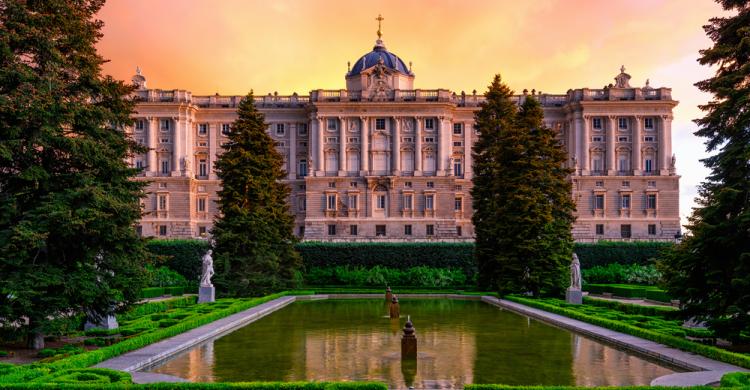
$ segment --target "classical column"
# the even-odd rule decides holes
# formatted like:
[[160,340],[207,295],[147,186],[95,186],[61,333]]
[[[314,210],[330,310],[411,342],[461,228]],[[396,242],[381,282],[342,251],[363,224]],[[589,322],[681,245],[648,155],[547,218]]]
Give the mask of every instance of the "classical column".
[[659,150],[658,154],[660,175],[668,175],[671,167],[672,145],[671,129],[672,117],[671,115],[663,115],[661,118],[662,122],[659,128],[658,139],[658,146]]
[[286,126],[289,132],[289,149],[287,161],[287,175],[289,180],[292,180],[296,179],[297,169],[296,146],[297,147],[296,137],[298,129],[298,123],[287,123]]
[[361,153],[360,163],[361,167],[361,176],[369,176],[369,117],[360,117],[361,122],[360,131]]
[[318,132],[319,122],[316,116],[314,114],[310,116],[310,124],[308,132],[309,136],[308,149],[308,154],[309,158],[312,162],[308,167],[308,176],[315,176],[317,170],[318,162],[318,158],[317,154],[318,148],[317,146],[319,142],[318,137]]
[[437,176],[445,176],[449,168],[445,167],[448,165],[448,160],[450,156],[450,148],[448,143],[450,140],[449,123],[445,116],[440,116],[438,119],[439,128],[438,145]]
[[414,170],[414,176],[422,176],[422,141],[423,137],[422,130],[422,117],[414,117],[415,123],[415,137]]
[[581,153],[581,163],[582,175],[590,175],[590,121],[591,117],[588,115],[583,116],[582,127],[581,126],[582,131],[581,142],[582,146]]
[[316,169],[315,176],[325,176],[325,157],[324,152],[325,134],[327,123],[327,118],[317,117],[317,139],[315,147],[317,151],[316,154]]
[[347,140],[347,136],[348,118],[339,117],[340,134],[339,145],[339,165],[338,176],[347,176],[347,161],[346,154]]
[[193,121],[190,115],[190,111],[187,107],[185,110],[185,115],[182,121],[182,128],[184,132],[184,136],[182,140],[182,147],[181,147],[185,160],[184,171],[184,175],[188,177],[195,177],[193,173],[195,172],[196,168],[195,163],[194,142],[194,135],[196,130],[193,125]]
[[642,134],[641,133],[641,126],[642,116],[634,116],[633,119],[632,144],[632,158],[631,156],[632,163],[633,175],[641,175],[642,166],[641,149]]
[[472,179],[473,174],[472,161],[472,146],[473,126],[471,122],[465,122],[461,125],[463,126],[464,140],[464,156],[463,177],[466,179]]
[[392,174],[397,177],[400,173],[401,168],[400,163],[400,151],[401,147],[400,132],[402,118],[398,117],[394,117],[392,122],[393,126],[392,137],[393,142],[392,143]]
[[577,165],[575,174],[579,175],[583,175],[584,157],[584,150],[586,147],[583,137],[583,119],[580,112],[576,112],[573,119],[574,131],[576,143],[577,150],[576,157],[576,161]]
[[155,176],[158,171],[157,151],[156,150],[158,146],[158,130],[159,120],[155,117],[147,117],[148,126],[147,147],[150,149],[147,153],[147,176]]
[[617,167],[616,168],[615,147],[615,143],[616,133],[615,135],[616,117],[614,116],[609,116],[606,131],[606,167],[608,175],[616,175]]
[[569,167],[573,169],[572,175],[577,175],[578,163],[577,164],[578,156],[578,152],[576,138],[576,131],[574,123],[572,119],[572,114],[566,118],[568,142],[567,146]]
[[182,129],[180,129],[180,120],[179,116],[177,117],[172,117],[172,144],[172,159],[171,176],[181,176],[181,162],[182,152],[181,148],[182,140]]
[[208,140],[209,144],[208,167],[209,179],[214,180],[218,180],[214,167],[214,163],[217,158],[217,148],[219,140],[219,125],[215,123],[208,123]]

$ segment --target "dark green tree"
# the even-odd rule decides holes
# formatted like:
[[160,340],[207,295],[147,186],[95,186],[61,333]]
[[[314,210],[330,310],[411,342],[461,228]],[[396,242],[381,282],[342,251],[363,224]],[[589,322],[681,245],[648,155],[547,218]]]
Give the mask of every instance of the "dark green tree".
[[144,281],[146,253],[134,227],[141,215],[139,200],[143,195],[143,184],[131,180],[138,172],[125,163],[133,152],[144,153],[125,133],[134,105],[127,97],[133,88],[101,74],[102,58],[96,53],[95,44],[101,36],[102,22],[94,18],[104,1],[88,0],[69,1],[61,0],[32,1],[6,0],[0,6],[0,324],[14,326],[28,319],[25,329],[31,347],[43,348],[43,334],[50,332],[54,320],[86,313],[95,320],[109,314],[112,308],[135,301]]
[[571,226],[575,207],[571,199],[571,186],[566,177],[571,171],[564,167],[566,155],[553,131],[543,126],[543,114],[540,104],[534,98],[527,96],[520,109],[512,99],[512,92],[496,75],[486,94],[487,99],[475,116],[476,127],[481,135],[473,148],[474,162],[473,197],[476,240],[475,254],[478,266],[480,287],[494,289],[505,293],[531,292],[535,295],[560,292],[568,275],[566,268],[570,261],[572,247]]
[[283,158],[275,148],[273,140],[266,132],[267,126],[263,115],[254,107],[252,91],[240,103],[238,110],[239,117],[232,125],[226,150],[217,161],[215,166],[222,185],[219,195],[220,216],[216,220],[212,233],[215,240],[216,256],[216,270],[215,283],[222,294],[230,296],[260,295],[294,286],[296,272],[301,268],[301,258],[294,248],[293,219],[289,209],[288,200],[290,189],[281,180],[286,177],[283,167]]
[[750,99],[750,1],[720,0],[725,11],[735,11],[732,16],[712,18],[704,29],[714,45],[700,52],[699,63],[717,68],[714,77],[694,84],[701,90],[712,93],[714,97],[709,103],[700,107],[705,113],[705,117],[695,120],[699,127],[695,134],[706,138],[707,151],[716,153],[701,161],[712,171],[699,188],[698,206],[693,212],[686,227],[689,232],[681,243],[661,258],[660,265],[669,293],[683,304],[683,315],[708,321],[709,326],[720,336],[735,341],[750,341],[750,236]]

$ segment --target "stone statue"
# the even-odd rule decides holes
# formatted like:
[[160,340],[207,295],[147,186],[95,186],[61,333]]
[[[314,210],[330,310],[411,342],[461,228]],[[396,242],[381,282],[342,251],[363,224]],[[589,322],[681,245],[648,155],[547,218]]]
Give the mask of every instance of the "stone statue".
[[676,165],[676,156],[674,153],[671,158],[670,168],[673,169],[675,169]]
[[571,282],[570,289],[576,289],[580,290],[582,283],[581,276],[580,263],[577,254],[573,253],[572,262],[570,266],[570,278]]
[[213,284],[211,282],[211,278],[214,274],[213,262],[212,255],[212,251],[210,248],[203,257],[202,260],[202,274],[200,284],[201,287],[213,287]]

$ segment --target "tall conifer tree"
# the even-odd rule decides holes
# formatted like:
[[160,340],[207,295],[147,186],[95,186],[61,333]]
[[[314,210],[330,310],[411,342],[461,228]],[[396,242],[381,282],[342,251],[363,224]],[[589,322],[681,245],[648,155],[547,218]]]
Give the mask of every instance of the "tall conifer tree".
[[694,210],[687,226],[689,233],[679,246],[665,256],[660,263],[670,294],[682,302],[685,316],[705,320],[720,336],[736,341],[750,339],[750,246],[750,123],[750,16],[750,1],[719,0],[725,11],[736,11],[733,16],[714,18],[703,28],[713,43],[713,47],[700,51],[699,63],[716,67],[715,77],[695,83],[699,89],[714,94],[714,99],[701,107],[706,116],[694,121],[701,127],[694,134],[706,138],[707,152],[717,152],[702,161],[712,171],[699,188],[698,208]]
[[480,136],[474,147],[474,174],[472,194],[474,207],[473,219],[476,235],[476,257],[479,270],[479,281],[482,288],[496,289],[502,293],[525,292],[529,291],[536,295],[545,292],[556,292],[562,289],[567,273],[565,269],[570,260],[572,240],[570,231],[574,206],[570,197],[570,184],[566,178],[570,171],[563,166],[567,156],[551,130],[544,127],[542,121],[543,114],[540,104],[529,96],[520,109],[512,99],[512,91],[495,76],[480,110],[476,113],[475,120]]
[[219,202],[220,216],[216,219],[213,231],[216,247],[216,273],[215,282],[221,293],[228,296],[261,295],[273,291],[287,288],[293,285],[296,271],[301,267],[301,260],[294,248],[293,219],[287,202],[290,192],[288,186],[280,181],[286,177],[283,167],[283,158],[275,148],[273,141],[266,131],[267,127],[263,114],[255,108],[252,92],[241,101],[238,110],[238,118],[232,125],[226,150],[216,162],[217,173],[222,182],[222,188],[219,192]]
[[144,279],[145,250],[134,228],[141,215],[139,199],[143,196],[143,184],[131,180],[138,170],[127,167],[126,159],[132,152],[145,152],[126,136],[123,127],[131,122],[133,102],[125,98],[132,88],[101,74],[102,58],[96,53],[95,44],[101,36],[102,22],[94,18],[103,4],[103,0],[62,0],[28,1],[6,0],[0,6],[0,323],[15,326],[21,318],[28,318],[29,345],[34,348],[43,348],[43,335],[52,331],[52,320],[85,312],[94,319],[108,314],[116,306],[136,300]]

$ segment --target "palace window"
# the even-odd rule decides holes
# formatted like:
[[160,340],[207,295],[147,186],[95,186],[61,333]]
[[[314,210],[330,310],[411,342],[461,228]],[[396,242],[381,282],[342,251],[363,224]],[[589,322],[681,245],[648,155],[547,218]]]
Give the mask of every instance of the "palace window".
[[161,163],[161,173],[163,174],[167,174],[170,172],[169,165],[169,160],[162,160]]
[[336,210],[336,195],[334,194],[331,194],[327,195],[327,210]]
[[456,159],[455,158],[453,167],[455,176],[461,176],[463,173],[462,167],[462,163],[461,159]]
[[462,227],[460,226],[456,226],[456,235],[458,236],[462,236]]
[[628,119],[626,118],[621,118],[618,118],[618,128],[622,130],[628,129]]
[[595,184],[596,187],[603,187],[603,183],[605,182],[602,181],[596,181]]
[[386,128],[386,122],[385,118],[376,118],[375,122],[376,126],[376,130],[385,130]]
[[206,147],[208,146],[207,142],[199,142],[199,147]]
[[230,124],[226,123],[222,123],[224,124],[221,124],[221,133],[224,135],[228,135],[230,132]]
[[403,183],[405,188],[411,188],[412,186],[412,182],[410,181],[406,181]]
[[592,157],[592,167],[594,172],[602,172],[603,170],[603,160],[601,154],[602,153],[595,153]]
[[653,162],[652,158],[646,158],[644,161],[644,168],[645,172],[652,172],[653,170]]
[[326,142],[330,144],[334,144],[338,143],[338,137],[327,137],[326,140]]
[[592,138],[592,142],[603,142],[603,137],[601,136],[593,136]]
[[298,134],[302,136],[307,135],[308,128],[306,123],[300,123],[302,124],[298,124]]
[[198,125],[198,134],[201,135],[207,135],[208,131],[208,124],[206,123],[202,123]]
[[357,188],[358,184],[357,182],[350,182],[350,188]]
[[426,118],[425,121],[425,129],[432,130],[436,129],[435,128],[434,118]]
[[303,226],[299,226],[298,231],[298,236],[303,237],[304,237],[305,229],[305,227]]
[[457,135],[461,135],[463,132],[463,124],[461,123],[454,123],[453,126],[453,134]]
[[158,210],[163,211],[167,210],[168,206],[168,200],[167,195],[158,195]]
[[207,176],[208,174],[207,165],[208,167],[207,160],[205,159],[200,159],[199,162],[199,176]]
[[409,236],[413,235],[412,234],[412,225],[404,225],[404,235]]
[[160,122],[160,127],[161,131],[168,131],[170,128],[170,123],[171,123],[169,119],[161,119]]
[[618,138],[618,142],[627,142],[629,141],[629,137],[625,136],[621,136],[619,137]]
[[653,136],[645,136],[644,139],[645,142],[653,142],[655,141],[655,137]]
[[656,209],[657,203],[657,198],[656,194],[648,194],[647,197],[647,209],[652,209],[650,210]]
[[332,181],[328,182],[328,188],[336,188],[336,183],[335,181]]
[[201,237],[205,237],[207,234],[207,227],[205,226],[199,226],[198,231],[198,235]]
[[629,170],[630,166],[629,159],[627,155],[620,155],[619,160],[619,171],[624,172]]
[[143,235],[143,227],[141,225],[137,225],[136,228],[136,232],[139,237],[142,237]]
[[425,143],[433,143],[435,142],[435,138],[433,137],[425,137],[424,140]]
[[597,130],[601,130],[602,128],[602,122],[601,118],[593,118],[592,123],[593,128]]
[[330,130],[337,130],[337,119],[333,118],[328,118],[327,121],[327,129]]
[[462,209],[462,198],[458,197],[454,199],[454,210],[457,211],[461,211]]
[[144,164],[143,160],[139,159],[135,161],[135,167],[138,169],[142,169],[144,168]]
[[159,235],[162,236],[167,236],[167,226],[165,225],[159,225]]
[[281,136],[285,135],[285,125],[282,123],[277,123],[276,126],[276,134],[277,136]]
[[426,183],[426,187],[429,188],[434,188],[434,182],[430,181],[427,181]]
[[631,238],[631,225],[629,224],[625,224],[621,225],[621,238]]
[[459,147],[463,146],[463,142],[461,141],[454,141],[453,144],[454,147]]
[[336,225],[334,224],[329,224],[327,228],[328,230],[328,235],[333,236],[337,235],[336,234]]
[[402,142],[405,143],[412,143],[413,141],[413,137],[402,137]]
[[649,130],[653,130],[654,128],[654,122],[653,118],[649,117],[648,117],[644,119],[644,128]]
[[141,132],[144,130],[145,126],[145,124],[143,120],[136,120],[135,123],[135,131],[137,132]]
[[434,234],[434,225],[430,224],[426,225],[426,235],[429,236],[433,236]]
[[595,229],[595,234],[598,235],[603,235],[604,233],[604,225],[602,224],[596,224]]
[[403,198],[403,209],[406,210],[411,210],[413,206],[413,196],[410,194],[405,194]]
[[654,224],[649,224],[648,227],[648,235],[656,235],[656,225]]
[[351,143],[357,143],[359,142],[359,138],[357,137],[348,137],[348,142]]
[[358,209],[358,195],[349,195],[348,200],[348,205],[349,209],[355,210]]
[[197,201],[197,208],[196,208],[198,212],[205,212],[206,210],[206,198],[198,198]]
[[648,187],[656,187],[656,181],[648,181],[647,184]]
[[621,197],[621,209],[630,209],[631,203],[631,196],[628,194],[623,194]]
[[306,197],[302,196],[298,197],[298,204],[297,204],[299,212],[300,211],[305,211],[306,209]]
[[621,186],[626,188],[631,186],[629,181],[622,181],[621,184]]
[[304,177],[308,175],[307,159],[300,159],[298,163],[298,174],[300,177]]
[[594,198],[594,209],[599,210],[603,210],[604,208],[604,195],[600,194],[596,194]]
[[375,226],[376,230],[376,236],[386,236],[386,225],[377,225]]
[[349,228],[349,234],[352,236],[357,236],[358,234],[358,225],[350,225]]
[[386,196],[384,195],[377,195],[376,200],[376,208],[381,210],[386,208]]
[[434,210],[434,195],[426,195],[425,198],[425,210]]
[[171,142],[170,139],[171,138],[161,138],[160,141],[162,143],[169,143]]

